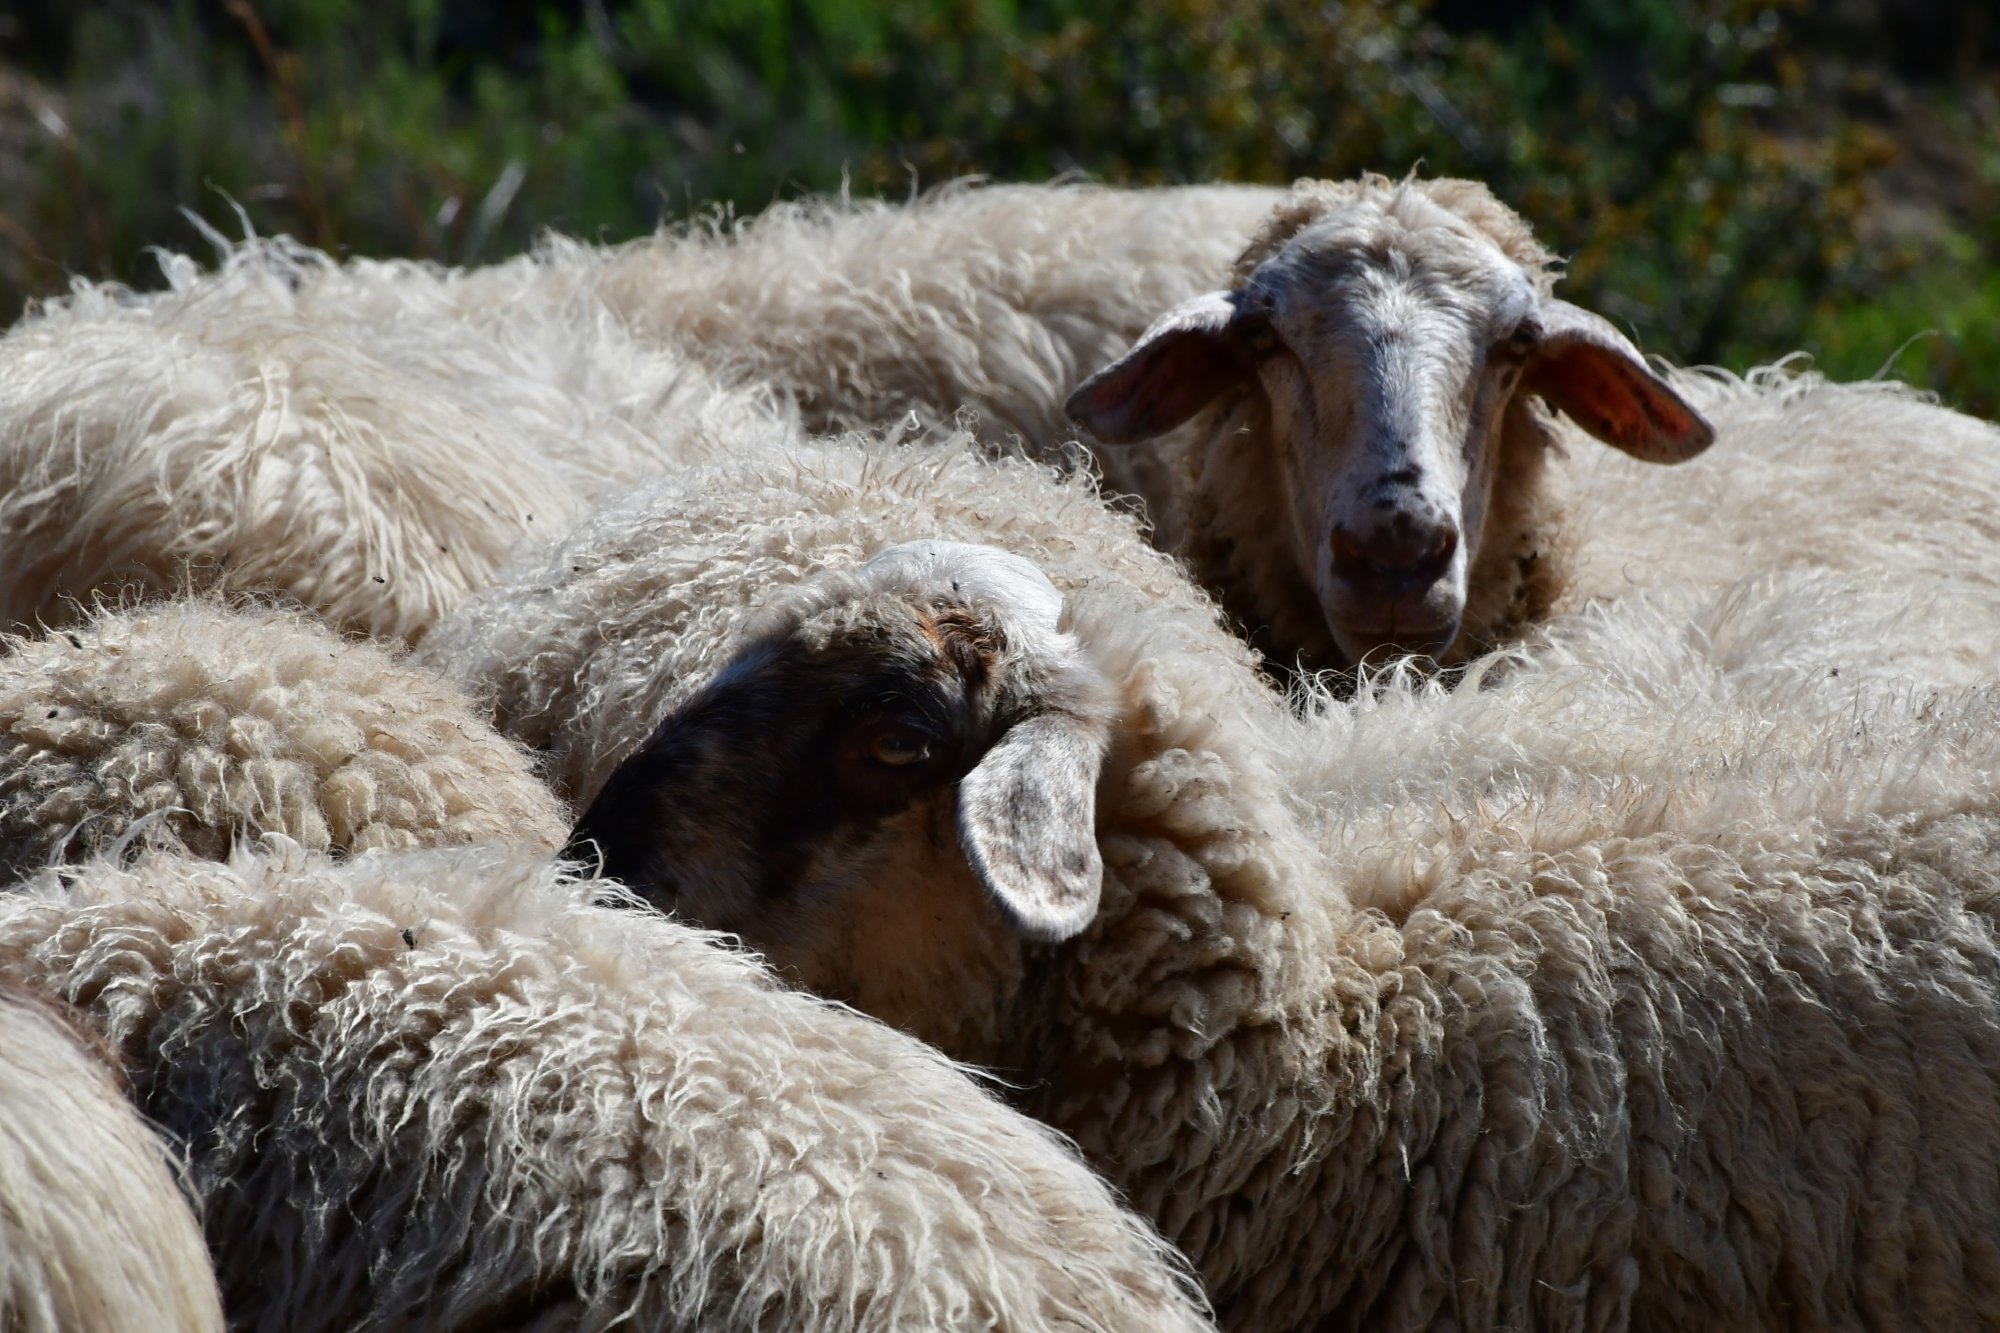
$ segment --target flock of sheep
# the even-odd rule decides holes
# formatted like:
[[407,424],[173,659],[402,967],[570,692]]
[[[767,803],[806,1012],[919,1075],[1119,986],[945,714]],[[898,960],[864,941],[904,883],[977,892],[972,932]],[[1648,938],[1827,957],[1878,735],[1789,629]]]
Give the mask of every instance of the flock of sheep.
[[2000,1320],[2000,432],[1886,384],[1837,386],[1783,365],[1740,378],[1659,369],[1600,317],[1556,297],[1554,257],[1480,184],[1374,178],[1263,188],[952,187],[900,207],[824,200],[609,249],[565,241],[478,271],[329,258],[278,239],[231,246],[213,271],[170,255],[160,293],[81,283],[0,339],[0,766],[0,1327],[11,1329],[1373,1329],[1986,1328]]

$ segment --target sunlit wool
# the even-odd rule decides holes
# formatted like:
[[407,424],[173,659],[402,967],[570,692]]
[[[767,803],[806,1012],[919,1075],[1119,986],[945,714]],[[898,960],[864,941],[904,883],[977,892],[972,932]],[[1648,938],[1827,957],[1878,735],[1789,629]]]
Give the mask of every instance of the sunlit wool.
[[219,1333],[224,1325],[216,1284],[193,1212],[169,1167],[162,1142],[125,1101],[109,1070],[58,1017],[21,992],[0,989],[0,1326],[16,1333]]
[[1960,604],[1942,612],[1929,641],[1934,653],[1969,670],[1995,667],[1977,630],[2000,610],[2000,427],[1940,406],[1928,397],[1894,382],[1833,383],[1801,366],[1781,363],[1736,376],[1714,370],[1677,374],[1674,382],[1716,425],[1720,443],[1706,456],[1667,473],[1601,450],[1572,452],[1551,468],[1551,488],[1568,514],[1570,578],[1559,603],[1567,609],[1659,584],[1683,583],[1715,589],[1748,575],[1785,570],[1832,570],[1888,592],[1925,587]]
[[592,496],[755,432],[784,433],[786,420],[755,390],[726,391],[670,349],[639,346],[602,304],[528,258],[468,273],[405,262],[342,262],[283,239],[230,246],[214,272],[174,254],[161,260],[169,286],[156,294],[79,282],[67,298],[38,305],[0,340],[0,627],[69,620],[90,594],[206,586],[277,591],[353,630],[417,640],[435,617],[488,576],[517,539],[585,513]]
[[123,1057],[139,1108],[186,1143],[232,1328],[297,1332],[354,1328],[763,1330],[994,1329],[1190,1330],[1205,1327],[1174,1255],[1050,1132],[1002,1106],[934,1051],[857,1014],[781,989],[754,958],[650,912],[606,910],[603,882],[573,880],[543,857],[484,848],[367,854],[339,863],[297,852],[218,863],[162,856],[51,873],[0,899],[0,976],[65,998]]
[[200,599],[102,612],[63,631],[6,640],[0,652],[0,881],[61,860],[80,860],[131,843],[219,859],[236,843],[278,833],[308,848],[342,853],[376,848],[516,841],[547,850],[561,844],[567,817],[519,744],[496,734],[462,690],[383,645],[346,641],[304,614],[224,605]]
[[711,219],[608,250],[552,240],[547,257],[553,269],[572,268],[642,338],[678,348],[720,373],[767,385],[798,405],[807,426],[820,434],[889,424],[912,412],[927,425],[949,424],[961,408],[972,408],[989,443],[1017,436],[1032,454],[1056,457],[1077,432],[1061,405],[1074,385],[1140,334],[1162,309],[1216,284],[1283,192],[1266,186],[1208,186],[1131,190],[1074,182],[1039,185],[961,183],[896,204],[839,197],[780,203],[744,220]]
[[[716,845],[717,867],[682,861],[664,891],[677,911],[782,949],[794,973],[1009,1074],[1018,1104],[1060,1129],[1194,1261],[1229,1327],[1800,1327],[1867,1319],[1973,1329],[2000,1317],[2000,860],[2000,707],[1963,662],[2000,660],[2000,620],[1939,618],[1965,591],[1948,573],[1894,587],[1820,569],[1630,594],[1564,619],[1541,647],[1485,662],[1455,691],[1405,675],[1375,681],[1351,708],[1309,697],[1302,713],[1272,691],[1205,600],[1081,486],[1026,467],[985,464],[965,444],[928,451],[848,444],[747,467],[701,469],[590,522],[465,605],[432,645],[495,686],[504,724],[550,749],[580,808],[656,728],[782,659],[745,642],[775,604],[842,578],[888,544],[929,538],[987,542],[1036,562],[1066,599],[1063,623],[1117,702],[1094,805],[1103,899],[1087,929],[1061,944],[1033,941],[991,903],[934,832],[898,853],[867,826],[826,830],[816,852],[765,866],[757,843]],[[929,934],[841,962],[888,921],[851,906],[899,895],[915,904],[891,923],[903,932],[932,904]],[[782,712],[734,738],[740,763],[771,782]],[[771,884],[768,906],[704,896],[723,872]],[[679,790],[688,822],[727,821],[713,791]],[[854,873],[861,855],[923,871],[880,885]]]

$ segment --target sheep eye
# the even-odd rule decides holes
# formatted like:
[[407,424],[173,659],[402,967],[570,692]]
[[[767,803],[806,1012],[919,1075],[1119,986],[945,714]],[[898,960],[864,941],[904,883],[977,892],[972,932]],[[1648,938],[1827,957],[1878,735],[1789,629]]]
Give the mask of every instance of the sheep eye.
[[1264,356],[1276,351],[1280,342],[1278,334],[1268,317],[1256,314],[1243,316],[1240,323],[1240,334],[1243,344],[1253,355]]
[[893,726],[876,731],[867,741],[867,752],[872,759],[887,766],[902,767],[920,763],[930,758],[932,738],[917,729],[904,726]]
[[1531,323],[1522,323],[1505,340],[1504,347],[1511,354],[1524,357],[1534,350],[1540,340],[1540,330]]

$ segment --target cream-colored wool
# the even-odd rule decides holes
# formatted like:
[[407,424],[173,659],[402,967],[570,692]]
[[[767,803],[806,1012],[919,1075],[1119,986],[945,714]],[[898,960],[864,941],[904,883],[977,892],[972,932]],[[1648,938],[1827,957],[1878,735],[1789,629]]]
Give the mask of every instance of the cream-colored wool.
[[[1983,604],[1982,619],[2000,614],[2000,565],[1991,556],[2000,545],[2000,430],[1892,382],[1838,384],[1798,367],[1779,364],[1737,378],[1718,371],[1682,373],[1675,382],[1716,424],[1721,443],[1707,455],[1667,474],[1598,449],[1574,447],[1551,470],[1551,480],[1575,542],[1564,608],[1670,581],[1717,587],[1750,574],[1788,569],[1836,570],[1894,590],[1912,580],[1940,579]],[[1949,621],[1933,637],[1939,653],[1959,651],[1960,643]]]
[[[1095,924],[1062,946],[1025,945],[997,914],[936,909],[937,935],[869,964],[932,979],[927,1007],[884,1016],[955,1040],[949,1055],[1005,1070],[1019,1105],[1060,1129],[1195,1262],[1226,1326],[1237,1328],[1806,1328],[1869,1323],[1974,1329],[2000,1313],[2000,692],[1967,662],[2000,662],[2000,620],[1939,620],[1963,592],[1948,572],[1893,587],[1816,569],[1611,601],[1566,619],[1544,647],[1480,665],[1456,691],[1406,676],[1378,681],[1351,707],[1312,697],[1301,715],[1270,691],[1201,598],[1074,486],[1028,468],[981,466],[969,451],[851,446],[752,468],[698,470],[595,520],[463,606],[431,644],[493,685],[507,725],[553,749],[572,795],[586,802],[612,766],[730,661],[754,605],[815,574],[919,537],[990,541],[1037,562],[1068,599],[1067,622],[1123,702],[1095,801],[1104,894]],[[906,892],[978,892],[963,876]]]
[[0,990],[0,1327],[15,1333],[220,1333],[223,1323],[217,1287],[194,1215],[168,1166],[160,1142],[123,1099],[110,1074],[59,1019],[21,993]]
[[574,520],[597,493],[759,433],[789,429],[760,392],[724,390],[673,350],[639,345],[601,304],[528,258],[467,274],[403,262],[336,262],[279,239],[235,246],[212,273],[177,255],[162,260],[169,288],[141,296],[114,285],[78,284],[70,297],[38,306],[0,341],[0,627],[67,620],[90,594],[200,586],[277,590],[352,630],[416,640],[436,616],[485,579],[521,535]]
[[1076,382],[1123,350],[1162,310],[1223,280],[1246,240],[1284,192],[1265,186],[1206,186],[1131,191],[1075,182],[1040,185],[952,185],[897,205],[839,197],[778,204],[749,219],[691,226],[602,252],[552,241],[551,267],[581,266],[593,290],[641,336],[681,348],[719,371],[768,385],[798,404],[807,427],[820,433],[882,425],[911,412],[932,425],[951,421],[962,406],[975,409],[988,440],[1017,436],[1036,455],[1055,457],[1078,432],[1061,407]]
[[[612,768],[644,740],[655,722],[724,664],[736,634],[772,594],[826,569],[857,565],[890,546],[926,539],[995,544],[1038,565],[1066,595],[1104,598],[1107,616],[1143,614],[1150,622],[1170,622],[1215,661],[1249,667],[1255,656],[1220,627],[1212,604],[1186,581],[1169,558],[1145,545],[1132,518],[1105,508],[1088,482],[1018,460],[988,460],[962,434],[909,444],[857,435],[692,468],[655,483],[632,503],[603,510],[561,538],[525,549],[496,583],[440,622],[415,657],[492,698],[502,730],[551,755],[551,778],[577,809],[589,803]],[[1279,707],[1271,691],[1225,670],[1213,686],[1217,711]]]
[[496,734],[458,688],[376,644],[344,641],[305,615],[192,600],[110,612],[39,638],[12,638],[0,650],[0,882],[61,860],[82,860],[132,840],[219,859],[236,843],[276,832],[311,849],[344,851],[516,840],[548,851],[562,842],[567,817],[518,744]]
[[232,1328],[294,1332],[355,1328],[740,1330],[1193,1329],[1205,1326],[1174,1257],[1053,1134],[1003,1107],[932,1050],[851,1012],[782,990],[753,958],[643,909],[611,910],[592,901],[607,889],[526,854],[468,849],[363,855],[339,864],[301,854],[213,863],[149,857],[128,870],[95,863],[0,898],[0,976],[64,998],[124,1056],[138,1106],[188,1145]]

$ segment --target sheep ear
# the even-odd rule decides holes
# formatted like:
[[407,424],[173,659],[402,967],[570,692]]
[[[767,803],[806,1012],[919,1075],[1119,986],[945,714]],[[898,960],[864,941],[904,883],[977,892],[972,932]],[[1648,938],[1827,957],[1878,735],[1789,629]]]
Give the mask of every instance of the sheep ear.
[[1102,886],[1102,863],[1095,832],[1095,791],[1103,753],[1102,733],[1095,725],[1073,715],[1047,712],[1014,725],[959,784],[958,823],[961,842],[975,872],[1025,938],[1052,944],[1078,935],[1096,915]]
[[1234,292],[1212,292],[1186,301],[1164,314],[1121,358],[1087,378],[1064,403],[1068,415],[1099,439],[1109,443],[1130,443],[1151,438],[1182,424],[1247,372],[1247,364],[1234,332],[1238,298]]
[[1524,381],[1525,390],[1536,394],[1595,437],[1641,460],[1665,464],[1682,462],[1697,456],[1714,441],[1713,427],[1671,387],[1648,368],[1638,350],[1602,317],[1569,303],[1553,299],[1544,301],[1536,314],[1542,331]]

